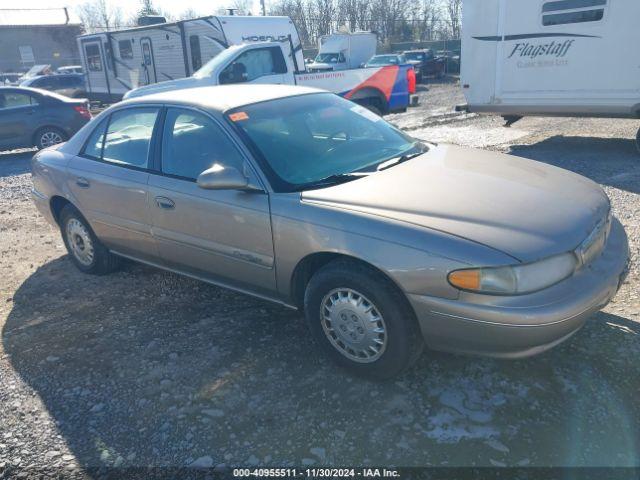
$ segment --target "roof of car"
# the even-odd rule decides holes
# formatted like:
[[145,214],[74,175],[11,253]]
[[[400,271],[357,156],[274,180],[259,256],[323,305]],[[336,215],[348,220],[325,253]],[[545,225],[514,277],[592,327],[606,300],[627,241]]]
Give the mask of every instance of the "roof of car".
[[152,94],[127,100],[122,103],[177,103],[198,106],[222,112],[247,105],[282,98],[300,95],[326,92],[318,89],[306,87],[283,85],[250,84],[209,86],[174,90]]

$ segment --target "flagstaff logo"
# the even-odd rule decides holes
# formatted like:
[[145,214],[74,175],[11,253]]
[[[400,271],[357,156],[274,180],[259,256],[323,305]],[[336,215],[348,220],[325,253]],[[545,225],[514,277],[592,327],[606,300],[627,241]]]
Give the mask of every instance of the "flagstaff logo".
[[565,57],[571,48],[575,40],[567,40],[563,42],[559,42],[553,41],[546,44],[532,44],[527,42],[521,43],[517,43],[508,58],[517,57],[535,59],[541,57],[552,57],[561,58]]

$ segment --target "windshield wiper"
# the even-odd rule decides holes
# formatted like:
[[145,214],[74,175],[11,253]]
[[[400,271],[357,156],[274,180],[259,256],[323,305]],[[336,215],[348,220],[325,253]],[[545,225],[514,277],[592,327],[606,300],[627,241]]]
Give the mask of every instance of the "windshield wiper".
[[411,154],[407,154],[395,157],[394,157],[379,164],[376,169],[377,171],[381,171],[397,165],[412,159],[423,154],[425,152],[418,152]]
[[335,174],[328,176],[316,181],[305,184],[300,187],[300,190],[304,190],[321,187],[329,186],[344,183],[358,179],[362,178],[371,174],[362,172],[360,173],[351,173]]

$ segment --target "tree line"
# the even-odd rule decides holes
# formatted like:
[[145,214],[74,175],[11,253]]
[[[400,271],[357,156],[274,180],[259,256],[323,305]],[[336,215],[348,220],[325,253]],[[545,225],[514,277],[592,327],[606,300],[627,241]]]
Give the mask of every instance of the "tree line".
[[[363,30],[376,32],[381,43],[441,40],[456,39],[460,37],[462,0],[415,0],[411,2],[404,0],[266,0],[264,11],[269,15],[287,15],[294,21],[304,46],[315,46],[319,37],[345,27],[351,31]],[[211,12],[199,12],[189,8],[178,14],[163,11],[155,6],[152,0],[141,0],[140,7],[135,14],[126,19],[120,9],[110,7],[107,0],[88,0],[77,8],[77,12],[88,33],[125,28],[136,25],[138,17],[144,15],[162,15],[169,21],[188,19],[213,14],[223,14],[227,12],[227,8],[218,8]],[[231,0],[228,5],[238,14],[251,14],[252,0]]]

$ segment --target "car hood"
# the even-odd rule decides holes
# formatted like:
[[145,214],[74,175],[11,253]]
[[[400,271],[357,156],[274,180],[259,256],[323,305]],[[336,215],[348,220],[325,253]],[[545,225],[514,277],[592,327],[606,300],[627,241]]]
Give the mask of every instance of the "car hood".
[[592,181],[571,172],[542,163],[508,155],[444,145],[432,148],[429,152],[406,162],[355,181],[302,193],[303,201],[366,213],[444,232],[476,242],[501,251],[524,263],[575,249],[607,214],[610,207],[608,199],[600,187]]
[[202,82],[198,79],[194,77],[188,77],[179,79],[166,81],[144,86],[131,90],[124,95],[124,99],[136,98],[141,96],[164,92],[174,90],[188,88],[194,88],[200,86]]

